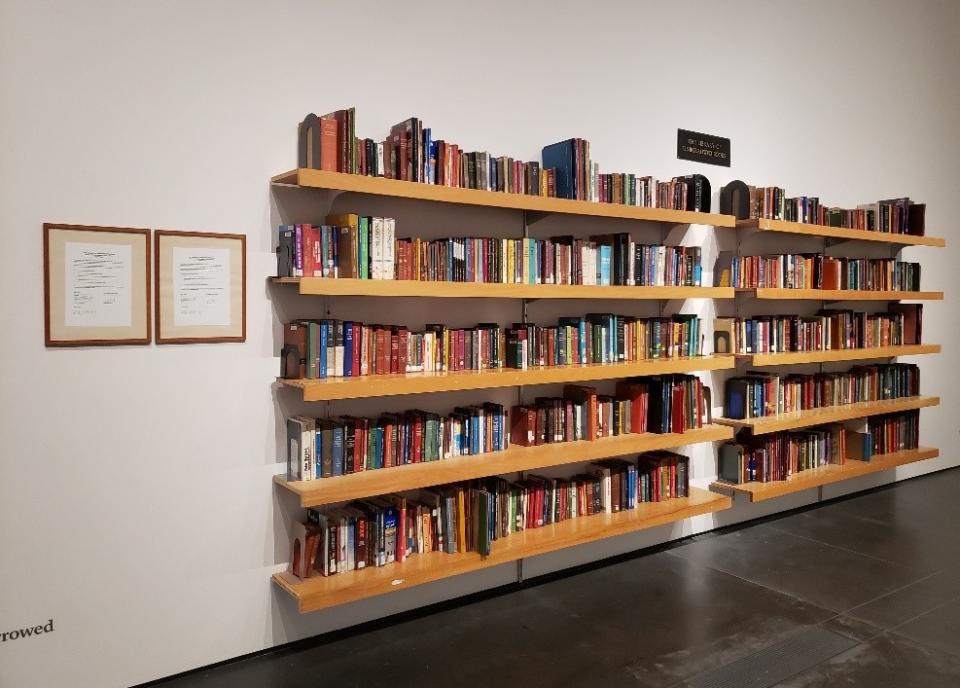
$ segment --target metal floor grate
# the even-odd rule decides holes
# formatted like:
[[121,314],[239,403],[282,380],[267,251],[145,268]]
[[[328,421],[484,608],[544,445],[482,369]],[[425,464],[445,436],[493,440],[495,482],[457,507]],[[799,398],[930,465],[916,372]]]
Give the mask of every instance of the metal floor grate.
[[857,641],[827,630],[818,625],[807,630],[792,635],[749,656],[687,680],[683,685],[689,688],[768,688],[790,677],[825,661],[857,645]]

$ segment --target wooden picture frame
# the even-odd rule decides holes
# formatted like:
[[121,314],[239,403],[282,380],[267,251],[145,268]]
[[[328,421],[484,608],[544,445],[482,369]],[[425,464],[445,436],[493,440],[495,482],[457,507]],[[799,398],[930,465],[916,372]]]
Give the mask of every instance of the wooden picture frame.
[[150,295],[151,248],[150,229],[93,226],[53,223],[43,223],[44,316],[44,334],[46,347],[63,347],[123,345],[147,345],[151,340]]
[[243,342],[246,338],[246,235],[240,234],[162,230],[154,230],[154,260],[155,340],[157,344],[173,344]]

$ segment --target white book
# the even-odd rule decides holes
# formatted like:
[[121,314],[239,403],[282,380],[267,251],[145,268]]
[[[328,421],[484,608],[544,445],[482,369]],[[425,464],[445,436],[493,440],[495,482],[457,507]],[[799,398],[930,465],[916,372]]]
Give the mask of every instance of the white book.
[[344,367],[344,346],[342,342],[334,347],[334,377],[343,377]]
[[659,286],[665,286],[665,271],[666,267],[665,263],[666,253],[666,246],[657,246],[657,253],[656,284]]
[[377,145],[376,151],[378,167],[377,167],[379,174],[378,176],[384,176],[386,167],[385,165],[384,150],[384,146],[383,142],[379,142]]
[[382,254],[384,219],[375,216],[372,220],[372,226],[369,250],[370,254],[371,279],[383,279]]
[[627,284],[631,286],[636,285],[635,270],[635,257],[636,245],[632,238],[628,243],[627,266],[628,271],[627,280]]
[[315,423],[314,419],[302,416],[298,416],[294,419],[299,422],[301,427],[300,454],[301,466],[301,480],[308,481],[313,480],[316,474],[315,459],[314,455],[315,451]]
[[383,263],[382,268],[383,274],[382,279],[392,280],[395,276],[395,218],[383,218]]
[[345,517],[341,517],[339,521],[338,546],[338,572],[345,572],[349,569],[347,567],[348,559],[348,549],[347,545],[349,534],[348,522]]

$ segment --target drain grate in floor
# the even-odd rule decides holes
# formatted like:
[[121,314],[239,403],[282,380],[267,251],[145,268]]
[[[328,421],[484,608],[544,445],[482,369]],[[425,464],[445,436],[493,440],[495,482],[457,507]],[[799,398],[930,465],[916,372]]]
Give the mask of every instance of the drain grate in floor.
[[818,626],[792,635],[758,652],[726,665],[691,678],[684,685],[688,688],[768,688],[790,677],[825,661],[857,645],[856,641]]

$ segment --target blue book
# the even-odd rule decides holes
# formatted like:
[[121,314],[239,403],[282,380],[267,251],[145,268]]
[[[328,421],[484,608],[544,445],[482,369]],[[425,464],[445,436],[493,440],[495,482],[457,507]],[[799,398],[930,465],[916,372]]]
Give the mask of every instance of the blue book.
[[329,334],[329,328],[328,321],[322,320],[320,323],[320,328],[319,339],[320,343],[319,350],[319,377],[324,380],[328,375],[327,364],[327,354]]
[[333,427],[333,440],[332,445],[333,449],[332,470],[332,476],[338,476],[343,475],[344,471],[344,430],[342,426],[338,425]]
[[601,245],[597,247],[598,249],[598,265],[597,284],[605,286],[610,286],[612,279],[611,273],[612,265],[612,246],[608,245]]
[[384,518],[383,537],[383,546],[384,550],[383,555],[384,563],[389,563],[395,560],[396,547],[398,532],[397,533],[398,513],[395,508],[391,507],[385,510]]
[[480,429],[480,418],[478,414],[473,414],[470,419],[471,427],[471,454],[478,454],[481,452],[480,441],[481,434]]
[[576,199],[576,181],[574,173],[575,166],[575,139],[569,139],[564,141],[546,146],[542,150],[543,169],[554,169],[556,173],[555,191],[558,198]]
[[529,278],[530,276],[529,284],[536,284],[537,261],[536,263],[536,240],[531,238],[526,239],[529,243]]
[[382,468],[384,464],[384,437],[385,429],[382,425],[378,424],[375,431],[376,439],[376,452],[375,450],[376,458],[376,468]]
[[423,128],[423,144],[422,149],[425,153],[424,160],[422,161],[423,167],[423,181],[427,183],[432,183],[431,166],[431,161],[432,143],[431,139],[432,133],[431,128]]
[[354,341],[354,327],[353,323],[348,322],[344,324],[344,344],[343,377],[352,377],[352,368]]

